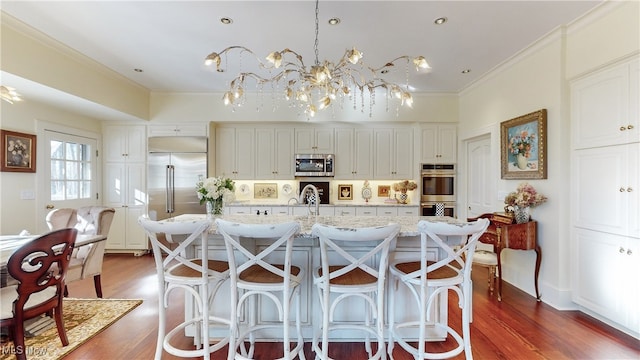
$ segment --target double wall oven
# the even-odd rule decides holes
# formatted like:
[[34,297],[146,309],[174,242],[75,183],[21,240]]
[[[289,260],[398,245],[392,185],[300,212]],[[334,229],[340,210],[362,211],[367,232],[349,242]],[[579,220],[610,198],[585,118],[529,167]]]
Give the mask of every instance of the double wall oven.
[[421,164],[421,216],[447,216],[456,217],[456,195],[455,191],[456,181],[456,173],[455,164]]

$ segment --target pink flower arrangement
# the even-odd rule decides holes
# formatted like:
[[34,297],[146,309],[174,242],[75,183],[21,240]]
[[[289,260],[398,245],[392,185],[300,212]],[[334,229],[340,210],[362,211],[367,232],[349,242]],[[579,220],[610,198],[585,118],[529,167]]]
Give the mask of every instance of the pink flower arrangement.
[[535,207],[547,201],[547,197],[537,192],[535,188],[531,185],[525,182],[519,185],[516,191],[510,193],[506,196],[504,201],[507,206],[524,208],[527,207]]

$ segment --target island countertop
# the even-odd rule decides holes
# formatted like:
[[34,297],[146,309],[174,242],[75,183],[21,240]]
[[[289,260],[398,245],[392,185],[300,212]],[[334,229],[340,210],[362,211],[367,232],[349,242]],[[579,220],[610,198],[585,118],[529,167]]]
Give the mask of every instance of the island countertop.
[[[399,236],[418,236],[417,224],[421,220],[452,223],[461,222],[461,220],[450,217],[428,216],[298,216],[276,215],[222,215],[211,217],[212,225],[208,232],[212,233],[216,233],[214,218],[219,218],[233,222],[251,224],[267,224],[294,221],[298,222],[301,227],[300,236],[311,236],[311,229],[314,224],[319,223],[339,227],[353,227],[357,228],[381,226],[391,223],[397,223],[402,227]],[[184,214],[162,221],[187,221],[208,219],[207,215],[203,214]]]

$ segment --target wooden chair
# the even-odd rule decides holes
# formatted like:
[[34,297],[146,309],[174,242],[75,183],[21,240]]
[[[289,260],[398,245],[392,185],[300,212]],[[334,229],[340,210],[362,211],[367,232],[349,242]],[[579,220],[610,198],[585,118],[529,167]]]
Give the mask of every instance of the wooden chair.
[[[316,223],[312,228],[313,234],[318,237],[320,245],[321,266],[314,271],[314,283],[317,287],[322,314],[322,324],[315,330],[312,347],[318,359],[329,360],[329,349],[328,334],[332,331],[350,329],[362,332],[365,336],[365,347],[370,359],[386,359],[384,332],[385,292],[389,250],[397,238],[401,227],[397,224],[367,228],[340,228]],[[339,308],[349,313],[358,313],[364,309],[364,319],[355,319],[350,315],[348,321],[341,321],[334,316]],[[363,309],[358,302],[358,310],[348,308],[350,300],[364,300]],[[377,352],[373,353],[370,340],[372,334],[378,343]],[[321,344],[318,343],[318,332],[322,335]]]
[[65,284],[65,278],[77,233],[76,229],[68,228],[51,232],[35,239],[24,245],[13,253],[9,259],[7,266],[9,274],[17,281],[17,285],[8,286],[0,289],[0,296],[1,314],[0,325],[9,327],[9,333],[13,341],[17,359],[22,360],[26,358],[24,321],[44,314],[53,312],[59,336],[63,346],[67,346],[69,342],[65,331],[62,314],[63,293]]
[[[155,356],[156,360],[162,359],[163,349],[172,355],[180,357],[201,357],[208,360],[211,353],[225,346],[230,338],[219,339],[214,346],[210,344],[209,333],[209,325],[214,324],[220,324],[229,325],[230,320],[212,316],[209,311],[217,291],[229,276],[229,265],[226,261],[210,260],[207,251],[201,251],[199,257],[195,258],[188,257],[186,250],[190,247],[198,245],[203,249],[207,249],[207,231],[211,224],[209,220],[205,220],[186,222],[163,222],[151,220],[142,215],[137,221],[144,229],[150,240],[152,246],[157,273],[158,288],[159,322]],[[183,289],[185,294],[190,295],[194,302],[194,317],[185,316],[185,320],[167,332],[167,315],[170,293],[176,289]],[[171,343],[172,338],[176,336],[183,337],[186,327],[194,324],[196,334],[194,338],[196,349],[182,349]],[[166,243],[157,239],[160,234],[164,235]],[[169,247],[177,244],[174,250]]]
[[[101,235],[108,236],[109,231],[116,209],[100,206],[88,206],[75,209],[66,208],[54,209],[48,214],[46,220],[50,230],[72,227],[78,229],[78,234]],[[101,277],[102,267],[106,244],[106,240],[73,249],[74,250],[67,274],[66,284],[79,280],[93,277],[97,297],[102,298]],[[68,296],[68,289],[65,287],[65,296]]]
[[[253,358],[255,339],[255,334],[267,329],[282,330],[283,355],[280,359],[290,360],[296,358],[305,359],[303,349],[304,341],[302,337],[300,311],[300,285],[304,277],[304,269],[291,264],[294,235],[300,231],[300,225],[296,222],[291,222],[276,224],[242,224],[216,219],[217,232],[224,237],[230,268],[232,328],[230,334],[228,360]],[[257,318],[257,304],[264,306],[271,304],[275,306],[279,321],[259,322]],[[292,350],[291,346],[290,311],[292,303],[295,303],[295,323],[297,343]],[[256,246],[257,251],[242,242],[245,238],[269,240],[269,245],[264,247]],[[247,308],[248,318],[246,325],[241,324],[242,316],[241,310]],[[248,351],[244,343],[248,337],[250,343]]]
[[[401,323],[395,323],[394,306],[394,295],[390,297],[388,353],[393,360],[393,348],[396,341],[404,349],[413,355],[415,359],[441,359],[453,357],[463,352],[466,359],[472,359],[470,336],[471,306],[471,275],[472,262],[466,259],[472,259],[478,240],[490,224],[488,219],[480,219],[472,223],[452,223],[421,221],[417,225],[421,235],[421,250],[418,258],[395,260],[391,263],[390,271],[394,286],[391,293],[397,292],[399,282],[409,288],[415,300],[419,315],[418,319],[410,319]],[[461,333],[455,330],[449,322],[434,321],[431,317],[435,307],[439,306],[440,295],[450,290],[456,293],[461,311]],[[456,347],[441,352],[427,351],[425,343],[426,339],[426,328],[430,323],[438,331],[443,332],[445,337],[452,337]],[[441,255],[433,261],[428,260],[428,242],[437,245]],[[402,332],[407,328],[418,329],[418,342],[410,342]],[[409,304],[400,304],[400,306],[409,306]]]

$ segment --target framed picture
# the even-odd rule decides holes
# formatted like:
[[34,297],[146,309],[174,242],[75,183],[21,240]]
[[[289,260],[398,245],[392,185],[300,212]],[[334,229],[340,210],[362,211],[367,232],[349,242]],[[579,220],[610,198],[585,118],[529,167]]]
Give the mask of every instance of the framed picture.
[[0,171],[7,172],[36,172],[36,135],[34,135],[4,130],[0,130],[1,137],[0,142],[0,146],[2,149]]
[[542,109],[535,112],[530,113],[501,123],[501,175],[502,179],[547,179],[546,153],[546,133],[547,113],[546,109]]
[[352,184],[341,184],[339,185],[338,186],[338,200],[352,200],[353,198],[353,188]]
[[254,186],[254,198],[259,199],[278,199],[278,187],[277,183],[255,183]]
[[388,197],[390,193],[390,186],[388,185],[379,185],[378,188],[378,197]]

